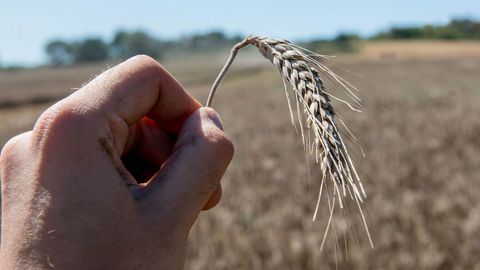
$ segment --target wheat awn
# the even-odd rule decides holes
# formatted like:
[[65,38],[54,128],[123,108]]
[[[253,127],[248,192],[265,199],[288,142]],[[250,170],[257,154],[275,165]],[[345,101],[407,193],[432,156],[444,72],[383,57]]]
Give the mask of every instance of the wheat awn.
[[[313,219],[316,219],[322,195],[328,176],[333,184],[333,200],[328,199],[330,214],[322,245],[322,249],[332,220],[332,215],[337,201],[341,209],[344,208],[343,199],[349,196],[356,204],[361,214],[370,244],[373,249],[373,244],[361,204],[366,196],[364,188],[336,124],[336,115],[331,103],[332,99],[343,103],[355,111],[361,111],[355,106],[360,105],[360,99],[357,95],[355,87],[337,75],[320,61],[329,57],[320,55],[296,45],[286,40],[254,36],[249,36],[232,48],[230,57],[216,79],[209,94],[206,106],[211,106],[218,86],[223,79],[239,50],[248,45],[253,45],[257,47],[262,55],[273,63],[279,71],[283,80],[292,122],[296,130],[295,119],[287,89],[287,83],[291,84],[297,107],[297,116],[303,144],[307,153],[313,154],[317,163],[319,163],[322,171],[322,179]],[[321,75],[328,76],[345,88],[355,104],[350,103],[327,92]],[[313,133],[313,141],[311,141],[310,133]],[[304,117],[299,113],[303,109]],[[302,123],[304,118],[306,126]],[[349,133],[344,123],[340,120]]]

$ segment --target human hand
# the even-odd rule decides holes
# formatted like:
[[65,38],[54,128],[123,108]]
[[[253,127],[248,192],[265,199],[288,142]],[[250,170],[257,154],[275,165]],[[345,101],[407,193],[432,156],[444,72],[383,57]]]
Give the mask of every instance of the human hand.
[[221,193],[220,180],[233,156],[233,146],[221,129],[220,119],[212,109],[204,108],[182,88],[180,84],[153,59],[139,55],[105,72],[73,94],[54,105],[42,114],[32,131],[16,136],[5,145],[0,156],[0,171],[2,178],[2,227],[0,257],[0,269],[169,269],[182,269],[189,231],[202,209],[212,208],[219,200]]

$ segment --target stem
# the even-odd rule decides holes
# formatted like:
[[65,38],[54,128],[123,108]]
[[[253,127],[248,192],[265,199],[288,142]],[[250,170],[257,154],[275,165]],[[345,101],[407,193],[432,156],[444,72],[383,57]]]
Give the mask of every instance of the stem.
[[252,37],[248,37],[242,41],[241,42],[236,44],[231,50],[230,56],[229,57],[226,63],[217,77],[211,89],[207,100],[206,107],[211,107],[213,100],[214,97],[219,84],[223,79],[234,60],[239,50],[244,47],[252,43]]

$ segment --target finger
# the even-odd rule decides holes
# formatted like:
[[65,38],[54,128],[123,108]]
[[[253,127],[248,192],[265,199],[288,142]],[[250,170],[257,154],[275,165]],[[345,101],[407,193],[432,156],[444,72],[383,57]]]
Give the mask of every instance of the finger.
[[[137,123],[135,131],[136,135],[131,147],[130,148],[131,153],[128,154],[123,160],[127,168],[139,183],[147,182],[158,170],[170,155],[174,144],[174,141],[171,136],[167,133],[154,121],[146,117],[144,117]],[[222,191],[221,185],[219,184],[202,210],[208,210],[216,206],[220,202]]]
[[[50,158],[52,163],[54,159],[65,166],[70,165],[75,169],[83,172],[85,181],[95,183],[99,180],[109,179],[106,175],[120,175],[125,183],[134,184],[135,180],[125,167],[120,158],[126,145],[131,125],[147,114],[168,132],[177,133],[185,118],[201,106],[194,98],[190,96],[176,80],[157,62],[151,58],[144,56],[137,56],[106,71],[78,91],[51,107],[41,116],[35,125],[32,144],[36,151]],[[63,159],[71,157],[73,152],[92,163],[68,164]],[[93,167],[103,168],[105,176],[100,174]]]
[[[83,95],[86,99],[87,105],[95,108],[99,108],[107,113],[111,113],[119,116],[126,121],[129,125],[135,122],[148,113],[152,119],[158,122],[161,126],[174,133],[178,132],[182,122],[186,117],[201,106],[180,84],[176,79],[155,60],[147,56],[136,56],[102,74],[84,88]],[[87,97],[93,94],[97,96],[95,100]],[[102,93],[99,93],[98,86],[102,87]]]
[[186,118],[201,106],[159,63],[147,56],[136,56],[106,71],[75,93],[62,101],[63,107],[58,110],[75,108],[83,113],[81,120],[89,122],[95,120],[95,126],[103,126],[97,122],[99,118],[112,129],[117,152],[121,154],[128,135],[128,127],[147,114],[168,132],[177,133]]
[[202,108],[191,115],[186,121],[179,134],[171,156],[167,160],[157,175],[146,185],[145,196],[142,201],[143,205],[153,211],[175,211],[174,216],[183,220],[185,224],[192,224],[202,209],[207,203],[217,187],[233,155],[233,146],[221,129],[221,123],[219,117],[212,109]]

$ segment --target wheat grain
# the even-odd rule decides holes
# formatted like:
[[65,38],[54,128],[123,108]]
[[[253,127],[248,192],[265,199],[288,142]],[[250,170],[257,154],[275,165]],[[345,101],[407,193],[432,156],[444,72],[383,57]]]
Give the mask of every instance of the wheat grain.
[[[292,123],[297,131],[287,88],[287,83],[291,84],[297,107],[297,116],[303,144],[307,153],[313,154],[316,162],[320,164],[323,176],[321,181],[319,194],[313,218],[316,219],[323,192],[328,177],[333,185],[333,197],[332,206],[328,200],[330,215],[322,244],[322,249],[332,220],[332,215],[337,201],[341,209],[345,198],[350,197],[358,206],[371,246],[373,245],[365,217],[361,206],[366,194],[354,165],[335,122],[336,115],[331,103],[331,99],[344,103],[353,110],[359,111],[355,106],[360,104],[360,98],[355,94],[356,88],[334,73],[319,60],[329,58],[317,54],[296,45],[286,40],[254,36],[250,36],[233,47],[229,59],[212,86],[206,105],[210,107],[217,88],[224,77],[239,50],[248,45],[255,45],[264,57],[270,60],[278,69],[283,79]],[[345,88],[355,104],[339,98],[326,91],[321,75],[327,75]],[[311,133],[313,133],[313,141],[311,141]],[[302,125],[304,120],[307,126]],[[305,112],[302,117],[301,111]]]

